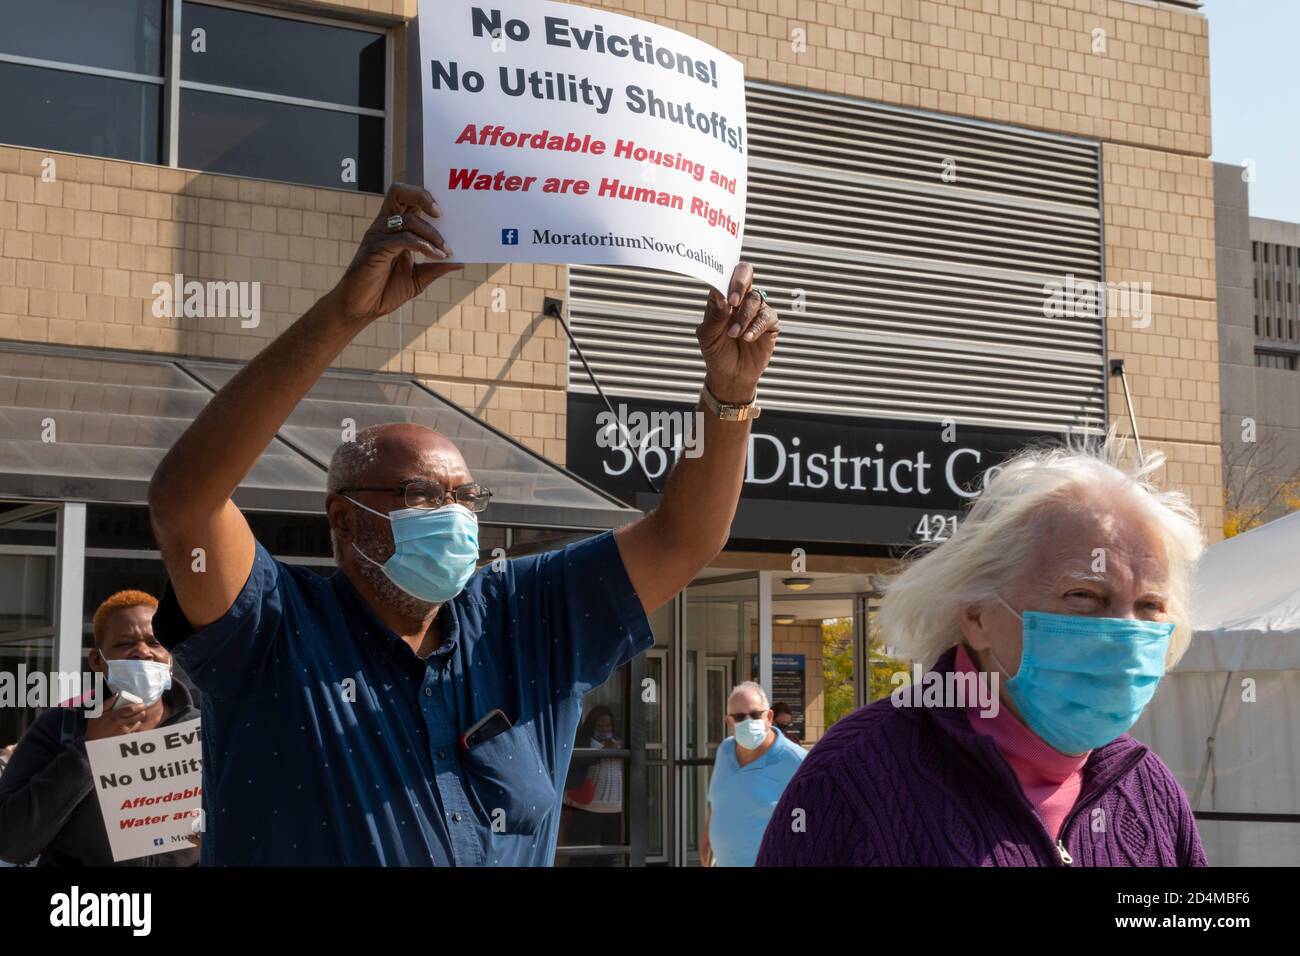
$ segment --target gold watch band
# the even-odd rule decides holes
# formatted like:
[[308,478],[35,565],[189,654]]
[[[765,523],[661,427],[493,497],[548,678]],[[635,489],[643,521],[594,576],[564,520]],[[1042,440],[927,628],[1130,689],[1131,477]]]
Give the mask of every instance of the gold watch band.
[[717,397],[713,395],[705,383],[701,390],[701,399],[709,410],[719,419],[725,421],[743,421],[757,419],[761,413],[761,409],[756,403],[757,395],[747,403],[739,405],[722,403]]

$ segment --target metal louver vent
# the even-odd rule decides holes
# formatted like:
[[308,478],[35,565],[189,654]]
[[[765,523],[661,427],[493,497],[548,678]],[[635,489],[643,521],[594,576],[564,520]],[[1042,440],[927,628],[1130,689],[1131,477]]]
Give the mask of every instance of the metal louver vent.
[[[781,344],[760,390],[764,406],[789,410],[904,420],[955,419],[962,423],[1042,430],[1100,431],[1105,423],[1104,321],[1097,315],[1049,316],[1044,308],[1046,283],[1102,279],[1099,146],[1090,142],[751,82],[747,86],[749,185],[743,253],[782,314]],[[606,391],[623,396],[694,402],[704,372],[693,335],[707,289],[692,279],[635,268],[572,265],[568,270],[572,330]],[[593,391],[575,356],[570,363],[570,389]]]

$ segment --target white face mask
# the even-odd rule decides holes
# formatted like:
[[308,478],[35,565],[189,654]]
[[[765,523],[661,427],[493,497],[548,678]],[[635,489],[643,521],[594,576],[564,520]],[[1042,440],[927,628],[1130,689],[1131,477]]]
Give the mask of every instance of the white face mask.
[[129,659],[107,660],[106,683],[116,693],[129,693],[140,699],[147,707],[160,699],[163,693],[172,687],[171,667],[167,664],[151,661]]
[[734,735],[738,745],[746,749],[755,749],[763,744],[767,734],[767,727],[764,719],[749,719],[742,722],[736,723]]

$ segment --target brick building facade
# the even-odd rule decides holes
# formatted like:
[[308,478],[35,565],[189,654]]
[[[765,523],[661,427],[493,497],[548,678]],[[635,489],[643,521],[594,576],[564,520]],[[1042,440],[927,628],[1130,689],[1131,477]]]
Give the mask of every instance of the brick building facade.
[[[646,0],[602,6],[690,33],[740,59],[751,78],[887,103],[1096,138],[1103,148],[1107,281],[1151,283],[1153,320],[1149,329],[1109,329],[1109,353],[1124,358],[1143,439],[1169,456],[1168,480],[1191,493],[1213,535],[1221,525],[1212,176],[1210,161],[1207,23],[1199,14],[1124,0],[967,0],[963,2],[752,0],[735,4]],[[0,148],[0,339],[238,359],[248,359],[331,286],[379,204],[370,196],[5,146]],[[567,348],[556,320],[540,317],[541,299],[567,289],[564,266],[474,265],[370,329],[338,359],[341,367],[411,373],[554,461],[563,463]],[[262,282],[263,318],[255,330],[218,320],[155,318],[150,312],[152,284],[178,273],[194,278]],[[390,29],[395,53],[393,156],[404,156],[403,38],[414,1],[286,4],[324,16],[354,16]],[[1111,416],[1118,421],[1124,400],[1112,381]],[[505,290],[505,311],[492,311],[494,289]],[[796,53],[790,38],[803,30],[807,49]],[[54,182],[41,177],[49,157],[56,161]]]

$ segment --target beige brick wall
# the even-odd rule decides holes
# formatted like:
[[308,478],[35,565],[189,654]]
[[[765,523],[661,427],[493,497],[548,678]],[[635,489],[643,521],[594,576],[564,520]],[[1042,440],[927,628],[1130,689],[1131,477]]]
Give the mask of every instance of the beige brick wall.
[[[659,23],[696,36],[742,61],[750,78],[909,106],[1208,157],[1210,140],[1207,20],[1203,17],[1121,0],[709,0],[601,0],[580,5],[607,9]],[[310,3],[305,5],[369,15],[414,17],[417,0],[337,0],[331,3]],[[794,30],[803,30],[807,48],[798,53],[791,42]],[[1096,30],[1105,31],[1105,53],[1093,53]]]
[[[1210,144],[1207,27],[1204,17],[1117,0],[731,0],[610,0],[595,4],[689,32],[739,58],[754,79],[1103,139],[1107,279],[1152,283],[1154,320],[1148,329],[1113,328],[1108,347],[1126,360],[1143,437],[1170,456],[1169,478],[1193,495],[1214,537],[1221,525]],[[248,358],[333,283],[378,200],[335,191],[265,184],[117,162],[60,157],[58,183],[40,183],[41,151],[0,149],[0,337],[236,358]],[[414,373],[551,458],[564,461],[564,336],[554,321],[537,319],[542,296],[568,286],[563,266],[475,266],[369,330],[339,358],[343,366]],[[179,270],[189,278],[263,281],[263,320],[255,331],[195,320],[155,319],[149,312],[152,283]],[[310,5],[386,23],[414,15],[416,0],[340,0]],[[406,136],[397,122],[393,151],[399,175]],[[1112,381],[1112,418],[1120,419],[1125,404]],[[492,289],[506,292],[506,311],[492,312]],[[803,30],[807,48],[797,53],[791,42],[794,30]],[[1092,52],[1097,28],[1105,32],[1106,52]],[[402,116],[405,82],[396,81],[397,116]]]
[[[0,338],[233,359],[250,359],[334,285],[379,208],[379,198],[339,191],[260,182],[122,162],[0,147]],[[477,265],[434,285],[424,296],[368,328],[340,355],[337,366],[412,374],[438,382],[441,391],[542,453],[563,461],[565,345],[556,320],[539,318],[544,295],[560,292],[564,274],[556,266]],[[239,319],[154,317],[154,284],[178,272],[188,280],[260,282],[261,323],[245,330]],[[54,182],[42,178],[47,158],[54,158]]]
[[[1212,164],[1205,158],[1108,143],[1103,148],[1107,280],[1114,283],[1151,283],[1151,317],[1110,317],[1107,347],[1112,358],[1124,358],[1135,415],[1145,446],[1164,452],[1169,462],[1162,481],[1187,493],[1199,509],[1210,541],[1222,538],[1223,513],[1219,421],[1220,409]],[[1122,385],[1112,377],[1109,392],[1111,416],[1123,436],[1131,433]]]
[[[1209,155],[1208,31],[1203,17],[1117,0],[727,0],[604,0],[589,4],[652,20],[694,35],[743,61],[748,77],[875,100],[1204,156]],[[805,30],[806,50],[797,53],[790,42],[794,29]],[[1105,31],[1106,54],[1092,53],[1095,29]]]

